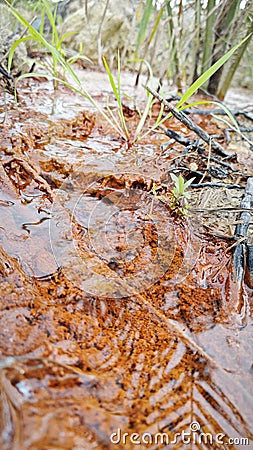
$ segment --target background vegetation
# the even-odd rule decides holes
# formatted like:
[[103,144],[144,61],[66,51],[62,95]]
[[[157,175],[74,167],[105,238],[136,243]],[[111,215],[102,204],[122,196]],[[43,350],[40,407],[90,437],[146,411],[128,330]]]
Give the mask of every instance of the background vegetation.
[[[145,71],[146,67],[140,59],[148,62],[161,81],[167,78],[171,83],[175,83],[180,91],[193,82],[222,56],[253,31],[253,5],[251,0],[196,0],[192,1],[176,0],[127,0],[123,2],[112,0],[102,0],[98,3],[91,0],[67,0],[57,1],[48,0],[60,35],[69,33],[60,45],[68,51],[81,52],[83,57],[88,56],[96,64],[103,68],[103,56],[107,56],[108,66],[117,65],[117,50],[119,49],[121,57],[121,68],[129,68],[137,70],[136,84],[138,81],[140,72]],[[235,75],[241,84],[246,87],[251,87],[253,78],[251,61],[252,49],[251,39],[249,39],[238,50],[229,61],[214,74],[205,86],[209,92],[223,99]],[[48,17],[43,13],[45,2],[41,0],[12,0],[11,3],[31,21],[35,17],[33,27],[47,35],[53,32]],[[0,0],[1,16],[8,13],[5,0]],[[13,43],[11,37],[3,39],[5,47],[2,55],[6,54],[6,46]],[[6,20],[0,24],[0,34],[6,35]],[[88,43],[86,39],[92,29],[96,30]],[[98,22],[96,28],[92,22],[93,17]],[[75,22],[75,15],[79,17],[80,23]],[[116,22],[112,20],[113,14],[117,18]],[[87,28],[87,35],[81,30]],[[119,20],[120,10],[122,10],[122,16]],[[11,26],[14,32],[15,28],[12,22]],[[112,42],[115,38],[115,49]],[[111,29],[112,36],[108,35]]]

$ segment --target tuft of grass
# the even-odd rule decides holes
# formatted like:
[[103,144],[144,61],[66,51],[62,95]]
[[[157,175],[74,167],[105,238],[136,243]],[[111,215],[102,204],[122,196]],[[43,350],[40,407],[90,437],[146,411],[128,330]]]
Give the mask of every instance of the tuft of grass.
[[195,179],[195,177],[187,181],[186,182],[181,174],[177,177],[175,174],[171,173],[171,177],[173,182],[174,182],[174,187],[172,193],[172,199],[170,205],[171,210],[175,212],[178,215],[186,215],[189,208],[189,205],[188,200],[191,196],[190,192],[187,192],[187,190]]
[[126,137],[125,138],[128,142],[130,138],[128,127],[127,129],[127,127],[123,111],[122,97],[121,90],[121,70],[120,59],[119,50],[118,52],[118,56],[117,79],[117,87],[114,78],[110,69],[107,62],[105,57],[103,57],[103,61],[109,80],[111,87],[116,99],[118,106],[118,116],[120,123],[116,120],[108,106],[107,110],[111,113],[112,120],[114,120],[117,127],[119,126],[122,133],[121,134]]
[[182,175],[177,176],[171,172],[171,177],[174,184],[173,189],[171,193],[171,199],[168,204],[168,197],[163,195],[159,195],[157,192],[157,188],[156,183],[153,183],[152,188],[152,193],[154,197],[163,202],[167,204],[173,213],[177,216],[183,216],[187,215],[189,207],[188,199],[192,196],[187,190],[195,179],[195,177],[189,180],[185,181]]
[[[75,82],[81,87],[80,81],[75,73],[71,67],[67,62],[64,57],[61,53],[53,44],[48,42],[45,38],[42,33],[36,30],[22,15],[19,11],[8,2],[8,0],[4,0],[10,11],[13,15],[21,24],[26,29],[29,34],[25,37],[17,40],[13,45],[9,53],[8,62],[8,69],[9,71],[11,66],[13,57],[15,50],[20,43],[24,41],[31,40],[35,42],[40,46],[48,50],[52,57],[54,71],[50,74],[56,78],[58,73],[56,69],[56,64],[58,64],[69,73]],[[41,0],[45,6],[49,6],[47,0]],[[53,37],[54,41],[57,38]],[[56,26],[54,23],[54,29]]]
[[[130,131],[128,130],[123,111],[122,97],[121,86],[121,76],[120,55],[118,51],[117,85],[105,57],[103,57],[103,61],[108,77],[111,87],[116,99],[118,106],[118,121],[115,117],[109,107],[107,107],[107,110],[115,124],[119,129],[124,137],[130,144],[134,144],[142,139],[142,132],[146,122],[151,110],[153,98],[152,94],[148,92],[146,104],[143,113],[138,109],[140,119],[132,137],[130,134]],[[152,81],[153,75],[152,69],[148,62],[144,60],[140,59],[136,59],[132,62],[140,62],[144,63],[147,67],[149,72],[149,76]],[[159,116],[159,120],[160,120],[162,113]]]

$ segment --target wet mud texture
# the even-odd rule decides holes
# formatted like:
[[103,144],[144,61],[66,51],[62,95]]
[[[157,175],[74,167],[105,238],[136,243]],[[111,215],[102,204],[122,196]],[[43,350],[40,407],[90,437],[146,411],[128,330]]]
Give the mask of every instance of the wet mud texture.
[[[168,443],[178,434],[174,449],[187,449],[182,432],[191,432],[191,448],[222,449],[229,438],[248,438],[248,448],[253,448],[252,319],[252,292],[246,285],[239,289],[231,274],[231,241],[227,238],[229,226],[235,227],[229,214],[212,217],[193,214],[181,220],[173,217],[167,205],[152,194],[153,181],[158,186],[171,185],[168,171],[178,150],[175,145],[174,153],[161,153],[162,136],[156,135],[129,149],[123,141],[91,112],[83,110],[81,99],[60,89],[54,101],[54,113],[50,114],[53,98],[52,85],[33,81],[30,85],[22,84],[20,108],[11,105],[6,124],[0,127],[0,271],[1,287],[0,320],[0,429],[0,448],[4,450],[45,450],[132,449],[137,447],[133,440],[140,440],[139,448],[171,448]],[[242,192],[213,194],[203,189],[200,194],[193,194],[195,205],[239,204]],[[194,441],[194,425],[197,433],[222,434],[224,444]],[[250,174],[253,168],[253,157],[248,155],[236,163]],[[202,164],[199,154],[187,155],[187,164]],[[217,125],[205,119],[207,132],[217,133]],[[177,122],[171,121],[172,128],[190,137]],[[130,128],[136,119],[134,114],[128,119]],[[245,448],[241,443],[228,448]],[[225,238],[217,237],[217,231],[224,234]],[[157,433],[165,433],[163,442]]]

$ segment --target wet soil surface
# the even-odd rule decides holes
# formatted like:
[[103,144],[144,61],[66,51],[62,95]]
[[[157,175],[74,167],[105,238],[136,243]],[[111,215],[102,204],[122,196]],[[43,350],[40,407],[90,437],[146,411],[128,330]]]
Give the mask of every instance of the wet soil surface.
[[[160,146],[169,139],[156,132],[137,145],[130,147],[98,117],[83,104],[83,100],[61,88],[55,97],[50,83],[33,80],[21,84],[19,109],[11,102],[7,120],[0,130],[0,275],[1,283],[0,338],[0,404],[1,450],[72,450],[153,448],[197,449],[244,448],[253,448],[252,288],[246,284],[238,287],[231,270],[233,235],[237,215],[227,212],[209,213],[193,212],[182,218],[172,215],[167,201],[172,187],[169,171],[182,149],[175,145],[169,150]],[[191,207],[216,208],[226,205],[238,207],[244,190],[203,188],[192,192]],[[238,174],[243,172],[249,176],[253,174],[253,155],[243,142],[235,139],[231,145],[238,152],[233,171],[225,175],[225,182],[246,184]],[[192,151],[181,164],[187,177],[192,177],[187,168],[203,169],[203,162],[197,151]],[[208,117],[195,116],[195,120],[211,134],[223,134],[219,125]],[[169,127],[192,139],[192,134],[171,118]],[[136,114],[128,110],[130,128],[136,126]],[[153,182],[164,196],[162,201],[152,190]]]

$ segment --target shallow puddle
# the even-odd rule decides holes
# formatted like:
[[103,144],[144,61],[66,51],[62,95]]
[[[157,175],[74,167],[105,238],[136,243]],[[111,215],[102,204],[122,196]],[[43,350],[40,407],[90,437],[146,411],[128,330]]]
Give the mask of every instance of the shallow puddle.
[[[228,250],[233,241],[204,233],[220,226],[195,213],[180,219],[173,216],[167,204],[153,193],[154,182],[161,191],[172,184],[168,172],[178,148],[168,154],[160,149],[165,136],[155,135],[130,149],[98,117],[96,123],[91,112],[86,112],[79,98],[60,89],[54,103],[55,115],[47,114],[52,107],[51,84],[31,81],[31,88],[23,84],[21,108],[9,111],[9,125],[1,127],[0,148],[0,253],[1,299],[0,322],[0,378],[1,388],[0,407],[1,449],[6,450],[77,450],[100,449],[166,448],[185,449],[253,448],[252,317],[252,291],[245,285],[239,287],[231,274],[232,252]],[[242,193],[235,191],[228,201],[237,204]],[[217,124],[209,123],[209,133],[217,133]],[[201,199],[210,200],[203,190]],[[177,130],[178,124],[174,121],[170,127]],[[222,215],[222,227],[226,229],[225,219]]]

